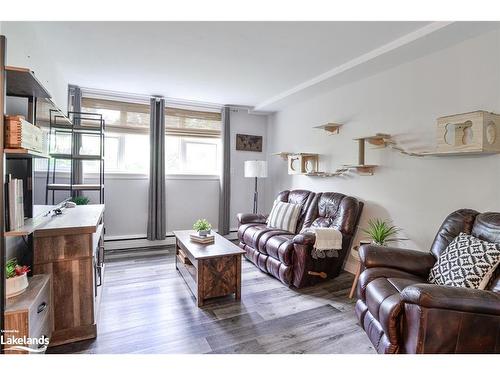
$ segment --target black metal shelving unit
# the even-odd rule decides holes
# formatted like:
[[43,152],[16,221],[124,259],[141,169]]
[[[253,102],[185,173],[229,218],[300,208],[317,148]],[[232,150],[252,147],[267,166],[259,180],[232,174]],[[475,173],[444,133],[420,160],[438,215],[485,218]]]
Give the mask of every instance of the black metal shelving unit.
[[[51,192],[52,203],[55,203],[55,191],[68,191],[73,198],[84,191],[99,191],[99,204],[104,204],[104,172],[105,122],[101,114],[70,111],[67,116],[62,116],[56,111],[51,111],[49,123],[49,135],[48,139],[50,156],[47,167],[46,182],[46,195],[45,202],[49,205],[49,197]],[[84,183],[83,176],[78,176],[77,164],[83,161],[95,161],[99,163],[99,176],[98,183]],[[79,148],[82,143],[82,135],[89,135],[98,137],[100,154],[92,155],[81,154]],[[56,178],[57,162],[62,160],[69,160],[71,165],[69,178],[67,183],[60,183]],[[55,148],[58,136],[66,136],[71,136],[70,153],[59,153]]]

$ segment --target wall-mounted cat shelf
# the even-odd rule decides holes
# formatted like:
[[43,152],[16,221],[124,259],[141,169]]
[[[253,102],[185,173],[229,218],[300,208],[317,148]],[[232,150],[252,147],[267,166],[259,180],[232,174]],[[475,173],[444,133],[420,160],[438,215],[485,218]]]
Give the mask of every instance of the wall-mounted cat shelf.
[[318,170],[319,162],[319,155],[312,153],[297,153],[281,152],[272,154],[282,157],[283,160],[288,160],[288,174],[300,174],[312,177],[332,177],[339,176],[352,170],[354,170],[361,175],[373,175],[377,165],[365,164],[365,144],[366,142],[377,147],[384,147],[390,143],[391,139],[391,135],[380,133],[371,136],[354,138],[358,143],[358,164],[354,164],[344,165],[333,172],[323,172]]
[[452,156],[475,155],[484,155],[500,153],[500,115],[485,111],[476,111],[465,113],[442,117],[437,119],[437,145],[436,150],[423,152],[419,155],[426,156]]
[[[386,147],[391,140],[391,136],[389,134],[381,133],[376,133],[375,135],[371,136],[361,137],[355,138],[353,139],[358,141],[358,145],[362,140],[363,144],[367,142],[369,144],[373,146],[382,147]],[[363,146],[363,150],[364,148],[364,144]]]
[[390,141],[391,137],[390,135],[382,133],[378,133],[372,136],[360,137],[353,139],[358,141],[358,164],[342,166],[348,170],[355,169],[359,174],[364,175],[373,175],[375,169],[378,165],[365,164],[365,144],[368,143],[375,146],[380,147],[386,147],[388,141]]
[[307,173],[304,175],[311,177],[332,177],[339,176],[347,172],[348,172],[349,169],[347,168],[340,168],[333,172],[321,172]]
[[278,152],[276,153],[272,153],[271,155],[275,156],[279,156],[283,159],[281,160],[287,161],[288,159],[288,155],[294,154],[291,152]]
[[318,171],[319,159],[319,155],[314,153],[296,153],[288,155],[288,174],[292,175],[296,174],[300,174],[317,173]]
[[[443,117],[437,119],[437,149],[430,151],[423,151],[415,152],[407,151],[394,140],[391,135],[383,133],[376,133],[375,135],[355,138],[358,143],[358,164],[352,164],[344,165],[333,172],[318,172],[319,154],[282,152],[272,154],[280,156],[284,160],[288,161],[288,174],[300,174],[313,177],[336,177],[355,169],[361,175],[373,175],[377,165],[365,164],[365,155],[366,143],[377,148],[390,148],[403,154],[411,156],[449,156],[484,155],[500,153],[500,115],[484,111],[476,111]],[[331,134],[338,134],[342,124],[328,123],[313,128],[323,129]]]
[[442,157],[449,156],[488,155],[500,153],[500,135],[496,136],[500,131],[500,115],[484,111],[475,111],[472,112],[441,117],[437,119],[436,138],[437,147],[433,150],[427,151],[412,152],[405,150],[394,141],[390,139],[386,141],[386,145],[404,154],[411,156],[438,156]]
[[338,170],[334,172],[322,172],[318,171],[319,163],[319,154],[311,153],[302,153],[282,152],[278,152],[271,155],[280,156],[283,160],[287,161],[288,169],[288,174],[293,175],[303,175],[315,177],[330,177],[339,175],[348,170],[344,168]]
[[344,165],[340,168],[333,172],[323,172],[307,173],[306,175],[310,176],[319,177],[330,177],[339,176],[351,170],[354,170],[361,175],[373,175],[375,169],[378,165],[365,164],[365,144],[368,143],[375,146],[380,147],[385,147],[391,139],[391,136],[387,134],[378,133],[374,136],[360,137],[353,139],[358,141],[358,164],[354,164]]
[[397,151],[403,154],[411,156],[424,156],[420,153],[417,153],[408,151],[404,149],[393,139],[391,135],[383,133],[377,133],[373,136],[354,138],[359,141],[359,140],[363,139],[369,144],[378,148],[383,148],[388,147]]
[[316,126],[313,128],[325,130],[327,132],[331,134],[329,135],[338,134],[339,134],[340,127],[344,126],[342,125],[344,124],[334,123],[327,123],[327,124]]

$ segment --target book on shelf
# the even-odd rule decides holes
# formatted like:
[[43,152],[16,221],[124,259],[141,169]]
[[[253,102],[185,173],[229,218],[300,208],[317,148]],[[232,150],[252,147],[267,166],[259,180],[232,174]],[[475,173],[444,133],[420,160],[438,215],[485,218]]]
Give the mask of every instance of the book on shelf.
[[11,231],[13,231],[23,226],[24,224],[24,210],[23,187],[23,179],[15,179],[9,178],[7,183],[8,187],[7,191],[8,199],[7,216],[8,224],[7,228]]
[[209,244],[214,242],[215,238],[215,236],[213,235],[201,236],[194,234],[190,234],[190,237],[191,241],[203,244]]

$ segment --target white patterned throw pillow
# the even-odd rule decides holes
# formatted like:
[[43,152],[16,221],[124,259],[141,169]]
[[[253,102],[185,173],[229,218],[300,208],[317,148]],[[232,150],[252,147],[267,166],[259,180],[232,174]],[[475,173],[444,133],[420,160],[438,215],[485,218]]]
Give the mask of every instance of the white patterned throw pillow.
[[267,225],[273,228],[285,230],[290,232],[295,233],[296,228],[301,209],[301,205],[297,204],[287,203],[279,201],[275,201],[273,207],[269,216],[267,220]]
[[485,289],[494,271],[500,262],[500,244],[483,241],[471,235],[460,233],[448,246],[439,257],[436,263],[431,270],[428,280],[432,284],[481,289]]

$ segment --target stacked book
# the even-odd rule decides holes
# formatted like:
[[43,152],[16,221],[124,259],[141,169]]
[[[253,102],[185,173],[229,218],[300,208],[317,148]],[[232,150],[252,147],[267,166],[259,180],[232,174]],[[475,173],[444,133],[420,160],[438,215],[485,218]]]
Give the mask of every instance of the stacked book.
[[24,224],[24,211],[23,188],[23,179],[11,179],[9,174],[9,179],[7,183],[8,187],[7,193],[8,197],[7,198],[8,204],[6,213],[7,225],[8,230],[13,231],[23,226]]
[[200,235],[194,234],[190,234],[190,239],[192,242],[196,242],[202,244],[210,244],[214,243],[215,237],[214,235],[198,236]]

